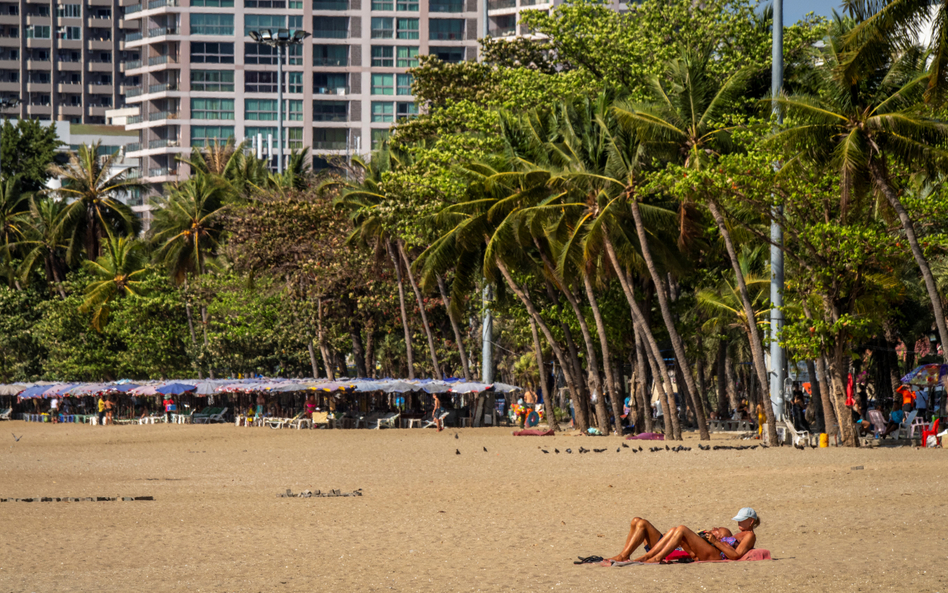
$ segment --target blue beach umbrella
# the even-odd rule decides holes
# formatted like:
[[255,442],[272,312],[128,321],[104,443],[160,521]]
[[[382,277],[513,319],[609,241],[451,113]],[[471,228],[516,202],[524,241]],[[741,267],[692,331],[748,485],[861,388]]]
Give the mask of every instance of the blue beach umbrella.
[[193,385],[178,383],[170,383],[156,388],[156,391],[164,395],[179,395],[181,394],[195,391],[197,388]]

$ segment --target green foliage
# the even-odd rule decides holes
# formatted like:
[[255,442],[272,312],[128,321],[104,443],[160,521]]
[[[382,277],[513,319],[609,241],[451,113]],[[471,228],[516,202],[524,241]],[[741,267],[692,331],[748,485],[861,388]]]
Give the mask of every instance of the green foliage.
[[20,119],[13,123],[5,119],[3,124],[0,145],[0,170],[3,180],[20,177],[24,192],[36,192],[45,188],[47,182],[52,176],[49,169],[57,154],[57,149],[63,145],[59,139],[52,124],[45,126],[39,120],[27,119]]

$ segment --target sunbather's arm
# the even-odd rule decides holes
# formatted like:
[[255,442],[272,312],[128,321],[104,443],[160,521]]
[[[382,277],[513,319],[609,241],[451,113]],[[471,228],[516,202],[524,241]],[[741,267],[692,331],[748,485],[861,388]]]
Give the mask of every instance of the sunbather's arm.
[[752,531],[748,536],[744,537],[738,544],[736,549],[727,544],[718,540],[713,540],[713,546],[731,560],[738,560],[754,547],[756,536]]

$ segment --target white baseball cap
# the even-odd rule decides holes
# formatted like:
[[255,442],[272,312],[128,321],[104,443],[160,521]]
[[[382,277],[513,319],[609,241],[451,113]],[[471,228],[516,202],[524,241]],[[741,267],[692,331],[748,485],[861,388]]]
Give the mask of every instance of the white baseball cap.
[[738,513],[732,520],[735,521],[740,522],[750,518],[755,519],[759,519],[754,509],[749,507],[745,507],[740,509]]

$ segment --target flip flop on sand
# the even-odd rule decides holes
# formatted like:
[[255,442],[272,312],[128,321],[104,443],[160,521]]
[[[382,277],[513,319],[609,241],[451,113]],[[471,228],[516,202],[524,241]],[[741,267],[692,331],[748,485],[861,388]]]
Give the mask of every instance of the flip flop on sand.
[[578,557],[580,561],[574,561],[574,564],[578,565],[583,564],[589,564],[602,562],[604,559],[600,556],[591,556],[589,557]]

